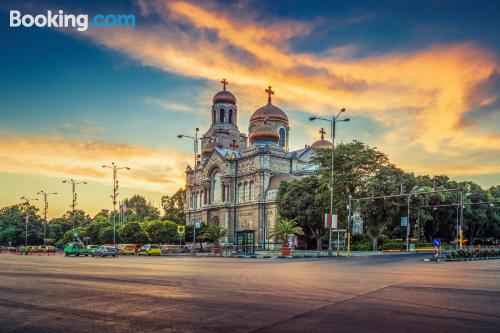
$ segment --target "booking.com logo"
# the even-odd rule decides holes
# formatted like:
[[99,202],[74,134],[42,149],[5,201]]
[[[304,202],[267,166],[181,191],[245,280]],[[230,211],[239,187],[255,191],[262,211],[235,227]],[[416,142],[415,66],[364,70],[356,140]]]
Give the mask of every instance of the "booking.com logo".
[[[47,14],[39,14],[35,15],[25,14],[23,16],[19,10],[10,10],[10,27],[30,27],[34,26],[38,27],[75,28],[79,31],[86,31],[89,27],[89,15],[85,14],[80,14],[76,15],[72,14],[65,14],[63,10],[59,10],[53,13],[51,10],[47,10]],[[96,14],[90,22],[90,26],[98,28],[105,27],[135,27],[135,16],[130,14],[120,14],[116,15],[110,14],[106,15],[100,14]]]

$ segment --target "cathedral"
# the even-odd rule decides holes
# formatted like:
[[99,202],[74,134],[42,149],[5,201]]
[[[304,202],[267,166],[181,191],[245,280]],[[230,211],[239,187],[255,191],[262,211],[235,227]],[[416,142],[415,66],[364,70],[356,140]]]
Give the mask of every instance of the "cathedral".
[[188,166],[186,170],[187,194],[186,217],[187,224],[193,224],[196,220],[205,223],[222,225],[228,232],[223,242],[235,244],[239,253],[252,253],[257,250],[269,249],[276,245],[270,234],[278,220],[276,200],[278,189],[281,182],[291,180],[311,173],[317,168],[310,160],[320,149],[331,149],[331,142],[324,140],[324,130],[321,131],[321,139],[301,150],[289,151],[289,138],[290,132],[289,119],[283,110],[272,104],[273,91],[270,86],[265,91],[267,95],[267,103],[253,112],[249,122],[248,135],[238,129],[238,110],[236,98],[227,88],[228,83],[225,79],[221,81],[223,89],[214,95],[210,112],[211,125],[207,132],[201,136],[201,154],[196,155],[196,163],[194,167]]

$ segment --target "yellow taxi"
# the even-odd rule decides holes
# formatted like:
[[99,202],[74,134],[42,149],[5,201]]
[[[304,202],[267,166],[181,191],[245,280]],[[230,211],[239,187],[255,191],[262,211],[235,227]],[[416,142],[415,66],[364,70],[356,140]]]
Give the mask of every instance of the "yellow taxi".
[[159,245],[155,244],[146,244],[142,246],[137,252],[138,255],[145,255],[149,256],[154,255],[161,255],[161,250]]
[[120,249],[119,250],[119,254],[124,255],[135,255],[137,251],[137,247],[135,245],[131,244],[127,244]]

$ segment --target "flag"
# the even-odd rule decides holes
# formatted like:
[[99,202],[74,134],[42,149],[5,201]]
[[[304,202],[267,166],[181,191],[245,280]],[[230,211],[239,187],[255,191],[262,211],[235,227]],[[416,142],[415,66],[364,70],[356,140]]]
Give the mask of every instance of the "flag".
[[331,229],[331,215],[327,213],[325,213],[325,221],[324,219],[325,224],[325,228],[327,229]]

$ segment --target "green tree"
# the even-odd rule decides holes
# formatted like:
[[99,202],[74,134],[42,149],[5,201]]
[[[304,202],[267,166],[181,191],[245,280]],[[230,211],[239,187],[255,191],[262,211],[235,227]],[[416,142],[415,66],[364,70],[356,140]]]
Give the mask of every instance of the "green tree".
[[186,194],[186,190],[180,187],[172,196],[166,195],[162,196],[161,201],[162,206],[164,211],[164,215],[163,219],[172,221],[178,224],[185,224],[185,210]]
[[124,203],[126,207],[126,211],[125,216],[127,221],[148,221],[155,220],[159,218],[160,214],[159,210],[155,207],[148,203],[144,197],[139,195],[135,195],[130,198],[125,199]]
[[325,233],[324,220],[323,215],[329,204],[322,188],[319,177],[315,176],[310,176],[290,182],[282,182],[280,185],[277,198],[278,212],[279,216],[296,221],[304,232],[305,241],[311,240],[315,240],[317,250],[322,250],[322,238]]
[[221,239],[227,235],[227,230],[220,225],[216,224],[217,225],[211,225],[206,228],[202,235],[202,236],[206,241],[213,242],[215,247],[219,247],[220,242],[220,238]]
[[99,218],[94,218],[93,220],[87,228],[87,232],[86,236],[90,238],[92,243],[98,243],[100,240],[100,233],[103,229],[107,228],[112,227],[112,225],[108,218],[101,217],[97,217]]
[[87,232],[86,228],[82,227],[77,227],[66,232],[62,240],[62,243],[65,245],[70,242],[77,241],[77,239],[74,235],[75,231],[78,235],[78,238],[83,241],[83,237],[87,236]]
[[27,234],[28,238],[28,245],[34,245],[43,244],[43,225],[42,220],[37,213],[39,209],[34,206],[18,205],[12,205],[14,206],[5,207],[0,210],[0,241],[2,245],[8,245],[10,241],[13,246],[24,244],[26,235],[26,222],[25,218],[28,214],[28,230]]
[[281,239],[283,247],[289,247],[288,240],[288,235],[294,234],[296,235],[300,235],[303,233],[302,229],[298,225],[296,221],[285,218],[281,218],[277,224],[275,229],[271,231],[270,235],[279,239]]
[[[113,228],[111,225],[100,230],[99,235],[99,242],[102,244],[113,244]],[[116,243],[120,243],[119,233],[115,233],[115,241]]]
[[123,242],[127,243],[140,244],[144,244],[147,240],[146,235],[141,224],[135,221],[131,221],[119,227],[119,232],[120,238]]
[[150,243],[172,243],[176,241],[177,237],[177,226],[174,222],[168,221],[150,221],[145,223],[144,224],[144,230],[147,238]]

